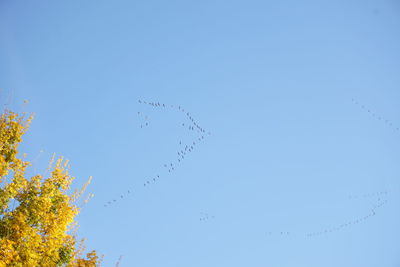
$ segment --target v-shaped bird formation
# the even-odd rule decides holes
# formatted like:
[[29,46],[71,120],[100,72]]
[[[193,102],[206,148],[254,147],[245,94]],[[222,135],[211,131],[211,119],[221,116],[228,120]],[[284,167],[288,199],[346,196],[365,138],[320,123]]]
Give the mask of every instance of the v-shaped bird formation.
[[[182,128],[190,133],[188,140],[177,140],[177,149],[174,157],[162,164],[163,171],[158,173],[154,173],[142,182],[142,188],[147,188],[167,175],[169,175],[176,171],[183,163],[197,148],[202,143],[203,143],[207,136],[211,135],[211,132],[205,130],[195,119],[191,113],[180,105],[173,105],[157,102],[153,102],[142,100],[138,100],[138,104],[148,106],[157,109],[161,111],[167,109],[180,113],[184,120],[179,124]],[[107,207],[117,203],[133,193],[135,188],[132,188],[122,193],[118,196],[104,203],[104,207]],[[147,128],[150,124],[150,117],[142,112],[138,111],[137,115],[140,121],[140,129]]]

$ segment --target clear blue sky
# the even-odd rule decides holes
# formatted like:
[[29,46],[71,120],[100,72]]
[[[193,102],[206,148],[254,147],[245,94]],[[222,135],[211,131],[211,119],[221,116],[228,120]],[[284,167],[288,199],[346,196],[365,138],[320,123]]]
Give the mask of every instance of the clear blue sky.
[[[79,216],[80,236],[87,238],[87,246],[105,254],[104,266],[113,266],[122,254],[121,266],[160,267],[338,267],[400,267],[400,163],[400,116],[400,4],[399,0],[283,1],[19,1],[4,0],[0,2],[0,88],[1,104],[8,103],[14,110],[33,112],[37,114],[22,147],[36,163],[36,171],[43,172],[53,152],[70,159],[76,187],[93,175],[93,181],[88,190],[96,195]],[[189,130],[190,122],[178,106],[188,111],[198,125],[211,133],[200,140],[182,162],[175,164],[181,146],[200,136],[195,130]],[[140,104],[138,100],[169,104],[166,108]],[[170,174],[162,165],[175,163],[174,169]],[[28,105],[22,106],[23,98],[30,101]],[[110,200],[112,205],[103,207]]]

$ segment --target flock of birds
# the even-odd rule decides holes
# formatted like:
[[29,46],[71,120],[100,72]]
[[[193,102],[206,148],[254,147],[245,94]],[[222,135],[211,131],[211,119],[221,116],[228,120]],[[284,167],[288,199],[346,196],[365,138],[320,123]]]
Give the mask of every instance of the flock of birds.
[[[142,187],[146,188],[157,182],[165,176],[165,175],[173,173],[185,160],[188,156],[196,150],[197,146],[204,142],[205,138],[211,134],[211,132],[205,130],[195,119],[191,113],[180,105],[170,105],[158,102],[151,102],[143,100],[138,100],[138,104],[149,106],[158,109],[169,109],[181,113],[186,118],[180,125],[185,129],[191,133],[191,139],[185,141],[181,140],[178,141],[178,148],[176,152],[175,157],[172,161],[162,164],[163,172],[154,174],[142,183]],[[113,199],[108,201],[104,204],[104,207],[108,207],[127,197],[129,195],[133,194],[134,190],[133,189],[129,189]],[[149,126],[149,116],[139,111],[136,113],[141,120],[140,128],[142,129]],[[201,215],[201,220],[207,220],[211,217]]]
[[343,230],[349,227],[362,223],[376,215],[376,211],[380,208],[387,203],[387,200],[382,200],[378,199],[378,203],[372,207],[371,211],[367,214],[363,216],[359,217],[336,226],[325,228],[326,229],[320,231],[312,232],[306,234],[307,237],[315,237],[328,234],[342,230]]
[[[328,227],[322,230],[318,231],[305,233],[301,234],[307,237],[316,237],[332,233],[339,231],[344,230],[349,227],[355,226],[368,220],[375,216],[378,209],[387,204],[388,200],[383,198],[388,197],[389,193],[394,192],[394,190],[384,190],[360,195],[351,195],[347,198],[352,199],[357,199],[376,198],[377,203],[372,207],[370,212],[365,215],[332,227]],[[356,99],[352,98],[352,103],[358,106],[372,116],[378,120],[384,122],[388,126],[394,130],[399,131],[399,127],[395,126],[391,121],[379,115],[363,104]],[[269,235],[275,235],[286,236],[295,235],[295,233],[287,231],[270,232],[271,231],[266,234]]]
[[201,212],[200,216],[199,221],[203,221],[203,222],[211,220],[211,219],[215,219],[215,216],[204,212]]
[[[165,173],[159,173],[154,175],[143,183],[143,188],[149,187],[153,183],[155,183],[165,175],[174,172],[186,158],[191,153],[195,150],[198,145],[202,143],[206,136],[212,134],[201,127],[191,114],[185,109],[182,106],[170,105],[164,103],[139,100],[138,104],[149,106],[158,109],[170,109],[181,113],[186,117],[186,121],[181,123],[181,126],[195,134],[195,137],[188,142],[185,142],[179,139],[179,146],[177,150],[175,159],[162,165]],[[375,216],[378,210],[387,203],[387,199],[385,199],[391,191],[389,190],[380,191],[361,195],[350,195],[348,199],[358,199],[375,198],[377,202],[371,207],[370,212],[364,215],[342,223],[337,225],[328,227],[318,231],[301,233],[300,235],[310,238],[329,234],[355,226],[368,220]],[[395,130],[399,130],[399,128],[394,126],[394,124],[388,120],[383,118],[372,111],[356,100],[352,99],[353,103],[359,106],[378,120],[382,121]],[[141,129],[149,126],[149,116],[139,111],[136,113],[142,121],[140,125]],[[133,192],[133,190],[126,190],[126,193],[105,203],[103,207],[107,207],[117,202]],[[281,231],[273,232],[271,231],[266,234],[270,235],[289,236],[298,235],[297,233],[288,231]],[[216,216],[203,212],[200,215],[199,221],[204,222],[214,219]]]
[[376,203],[370,208],[370,212],[361,216],[355,218],[334,226],[329,226],[321,230],[310,232],[304,232],[298,233],[300,232],[284,231],[270,231],[266,233],[269,236],[279,236],[283,237],[296,236],[301,236],[309,238],[330,234],[335,232],[342,231],[348,228],[353,227],[357,225],[365,222],[370,219],[376,215],[378,210],[386,204],[387,204],[388,200],[383,198],[388,196],[389,191],[385,190],[386,191],[373,192],[373,193],[358,195],[353,195],[349,196],[349,199],[359,199],[372,198],[370,197],[376,198]]
[[379,197],[387,196],[391,191],[392,190],[382,190],[384,191],[379,191],[371,193],[364,194],[360,195],[349,195],[348,198],[351,199],[363,199],[367,198],[378,197],[378,200],[380,200]]
[[362,109],[366,111],[368,113],[373,117],[378,120],[383,122],[384,123],[389,127],[393,129],[393,130],[400,131],[400,128],[393,123],[389,120],[383,117],[376,113],[371,109],[363,104],[357,100],[353,98],[351,100],[354,104],[358,106]]

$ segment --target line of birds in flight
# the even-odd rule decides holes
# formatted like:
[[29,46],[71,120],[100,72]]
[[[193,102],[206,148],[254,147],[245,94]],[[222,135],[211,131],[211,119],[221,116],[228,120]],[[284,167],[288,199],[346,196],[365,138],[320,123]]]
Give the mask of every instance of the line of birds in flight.
[[[190,154],[195,150],[198,145],[202,143],[207,136],[211,135],[211,132],[205,130],[194,118],[191,113],[179,105],[170,105],[158,102],[151,102],[142,100],[138,100],[138,104],[149,106],[154,108],[171,109],[185,115],[186,120],[180,124],[184,129],[189,130],[192,135],[195,134],[195,137],[188,142],[180,140],[179,139],[178,148],[176,152],[175,159],[162,165],[165,172],[164,174],[160,173],[152,175],[152,176],[144,181],[141,188],[148,188],[150,185],[155,183],[167,174],[170,174],[176,170]],[[117,203],[128,196],[133,194],[134,189],[130,189],[111,200],[107,201],[103,207],[107,207]],[[137,114],[142,121],[140,125],[141,129],[149,126],[149,116],[144,114],[143,112],[138,111]],[[212,217],[200,215],[201,222],[207,220]]]
[[372,207],[370,212],[362,216],[356,217],[356,218],[334,226],[324,228],[324,229],[317,231],[301,233],[286,231],[282,231],[272,232],[274,231],[267,232],[267,235],[272,236],[272,235],[281,236],[301,236],[309,238],[317,237],[321,236],[344,230],[350,227],[357,225],[366,221],[376,215],[378,209],[379,209],[386,204],[387,204],[388,200],[381,200],[379,197],[378,200],[377,204]]
[[333,227],[325,228],[324,230],[320,231],[313,232],[307,233],[307,237],[315,237],[323,235],[333,233],[331,232],[336,232],[361,223],[364,222],[369,219],[376,215],[376,210],[380,209],[380,208],[388,202],[388,200],[378,200],[379,202],[375,205],[373,207],[369,213],[363,216],[357,218],[335,226]]
[[389,194],[392,191],[390,190],[382,190],[384,191],[379,191],[371,193],[364,194],[360,195],[349,195],[348,198],[351,199],[361,199],[375,197],[385,196]]
[[351,100],[354,104],[358,106],[362,109],[366,111],[368,113],[373,117],[380,121],[384,122],[387,126],[391,127],[393,130],[400,131],[400,129],[399,127],[394,125],[391,121],[381,116],[376,113],[371,109],[363,104],[357,100],[353,98]]

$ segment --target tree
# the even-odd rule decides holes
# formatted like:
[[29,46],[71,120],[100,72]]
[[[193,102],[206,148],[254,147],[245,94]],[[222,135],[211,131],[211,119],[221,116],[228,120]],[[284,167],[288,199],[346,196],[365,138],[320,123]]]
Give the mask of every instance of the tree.
[[83,240],[78,243],[75,232],[77,225],[74,219],[81,209],[75,204],[89,183],[90,179],[82,189],[69,194],[68,191],[74,178],[68,174],[68,161],[57,159],[53,167],[54,156],[49,166],[50,173],[47,178],[37,174],[29,179],[26,178],[26,168],[32,164],[25,160],[26,154],[19,158],[18,147],[32,119],[32,116],[20,115],[6,110],[1,114],[0,121],[0,247],[0,267],[7,266],[19,267],[32,266],[50,267],[59,266],[99,266],[100,261],[95,251],[87,252],[86,257],[82,257]]

